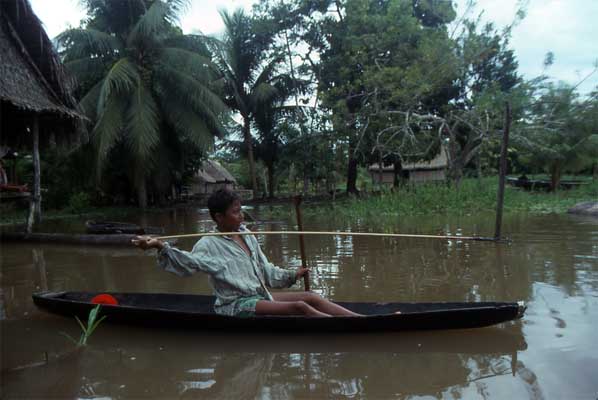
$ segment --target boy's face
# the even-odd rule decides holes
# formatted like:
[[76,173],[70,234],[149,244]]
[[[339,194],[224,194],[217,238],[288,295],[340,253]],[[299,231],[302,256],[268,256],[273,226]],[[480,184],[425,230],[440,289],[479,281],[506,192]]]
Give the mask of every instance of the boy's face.
[[235,232],[239,230],[240,225],[244,220],[243,214],[240,201],[236,200],[229,207],[224,214],[220,213],[216,213],[215,218],[217,224],[220,230],[224,232]]

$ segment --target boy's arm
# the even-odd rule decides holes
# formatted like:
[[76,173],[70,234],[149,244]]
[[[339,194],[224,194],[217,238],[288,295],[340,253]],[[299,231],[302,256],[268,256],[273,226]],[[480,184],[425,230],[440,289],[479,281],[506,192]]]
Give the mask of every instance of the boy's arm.
[[209,250],[209,246],[205,245],[207,241],[201,241],[196,244],[191,252],[185,251],[171,246],[166,242],[158,254],[158,265],[166,271],[181,276],[189,276],[198,271],[204,272],[211,275],[215,274],[222,269],[223,264],[220,258],[213,255]]
[[258,259],[264,271],[265,282],[268,287],[273,288],[287,288],[293,285],[298,278],[296,270],[290,270],[277,267],[270,263],[258,244]]
[[221,263],[218,263],[217,260],[210,256],[205,246],[195,246],[192,252],[185,251],[171,246],[169,243],[146,237],[138,237],[132,242],[137,246],[145,250],[153,248],[158,249],[158,265],[164,270],[175,274],[179,276],[189,276],[198,271],[200,271],[212,274],[217,272],[220,268]]

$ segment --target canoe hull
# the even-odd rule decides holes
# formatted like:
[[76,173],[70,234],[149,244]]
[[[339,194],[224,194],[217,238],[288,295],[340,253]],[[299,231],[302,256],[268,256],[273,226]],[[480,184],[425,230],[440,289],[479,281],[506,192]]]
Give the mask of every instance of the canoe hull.
[[[395,331],[418,330],[465,329],[489,326],[513,320],[521,317],[524,310],[518,303],[353,303],[342,302],[338,303],[354,311],[369,314],[365,317],[342,317],[320,318],[297,316],[264,316],[244,318],[217,315],[213,310],[214,296],[137,293],[109,293],[119,300],[119,306],[102,305],[101,315],[107,315],[106,322],[121,323],[168,328],[188,328],[213,331],[254,332],[291,332],[295,333]],[[98,293],[82,292],[47,292],[32,295],[37,306],[50,312],[70,316],[76,316],[85,321],[90,311],[94,306],[89,300]],[[401,310],[401,314],[393,314],[397,310]]]
[[[513,186],[521,188],[525,190],[543,190],[548,191],[552,190],[552,183],[547,180],[538,180],[522,179],[510,177],[506,177],[508,183]],[[559,185],[559,189],[565,189],[567,190],[590,184],[585,181],[560,181]]]
[[108,235],[115,234],[140,235],[149,234],[155,234],[159,235],[164,233],[164,229],[157,227],[144,227],[130,223],[114,222],[92,221],[86,221],[86,233],[89,234]]

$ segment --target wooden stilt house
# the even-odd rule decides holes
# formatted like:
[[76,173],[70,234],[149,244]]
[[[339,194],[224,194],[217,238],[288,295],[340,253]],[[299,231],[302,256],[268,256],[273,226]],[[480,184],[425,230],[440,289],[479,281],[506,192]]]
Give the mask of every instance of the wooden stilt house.
[[[400,173],[402,178],[411,183],[419,183],[445,181],[448,168],[448,162],[447,151],[443,145],[440,151],[432,160],[407,163],[403,164]],[[381,169],[378,163],[368,165],[368,171],[371,177],[373,184],[381,184],[389,186],[393,185],[395,178],[395,170],[393,165],[383,165]]]
[[68,78],[57,54],[40,21],[34,13],[28,0],[0,0],[0,146],[32,149],[34,170],[34,179],[28,223],[28,231],[41,217],[40,163],[39,156],[39,149],[50,141],[77,140],[82,116],[76,112],[76,103],[70,92],[71,83]]

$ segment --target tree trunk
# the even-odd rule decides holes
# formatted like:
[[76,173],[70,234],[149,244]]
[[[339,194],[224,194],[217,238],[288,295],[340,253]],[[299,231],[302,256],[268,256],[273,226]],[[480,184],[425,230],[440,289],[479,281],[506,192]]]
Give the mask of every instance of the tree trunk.
[[460,189],[460,185],[463,175],[463,171],[459,164],[458,163],[459,168],[455,169],[453,177],[454,181],[455,189],[456,187],[457,191]]
[[476,165],[478,184],[482,185],[481,184],[482,180],[482,170],[481,163],[482,165],[481,158],[481,150],[476,156]]
[[39,119],[36,114],[33,119],[32,131],[33,139],[33,159],[34,173],[33,192],[33,196],[30,202],[30,207],[27,222],[27,232],[31,234],[34,226],[38,225],[41,220],[41,171],[40,166],[39,143]]
[[304,164],[303,177],[303,185],[302,194],[304,197],[307,196],[309,189],[309,180],[307,172],[307,168]]
[[142,178],[139,183],[137,189],[137,194],[139,207],[143,209],[147,208],[148,203],[146,181]]
[[561,165],[558,161],[556,163],[552,165],[550,169],[551,175],[551,190],[554,192],[558,191],[560,184],[561,177],[562,171]]
[[351,156],[348,163],[347,186],[347,193],[353,194],[357,194],[358,192],[356,185],[357,175],[357,161]]
[[253,150],[250,128],[250,121],[248,117],[243,117],[244,125],[243,130],[244,142],[247,149],[248,158],[252,187],[254,194],[254,196],[257,195],[258,188],[255,164]]
[[394,188],[398,188],[402,183],[403,178],[402,177],[402,164],[400,160],[399,161],[395,161],[393,164],[393,186]]
[[380,191],[382,191],[384,186],[384,172],[383,168],[384,166],[383,159],[383,155],[381,150],[380,150],[378,155],[379,157],[379,187]]
[[356,185],[357,175],[357,161],[354,157],[354,144],[350,142],[349,149],[349,155],[347,175],[347,185],[346,189],[347,193],[352,194],[357,194],[358,192]]
[[274,167],[273,163],[269,163],[265,166],[267,167],[268,181],[268,197],[272,199],[272,198],[276,197],[274,195],[275,190],[274,173]]

